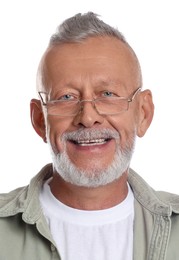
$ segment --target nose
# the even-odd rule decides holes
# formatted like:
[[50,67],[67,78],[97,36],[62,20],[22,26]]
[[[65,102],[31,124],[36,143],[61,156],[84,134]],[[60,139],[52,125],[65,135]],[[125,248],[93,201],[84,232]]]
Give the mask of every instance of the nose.
[[80,125],[86,127],[86,128],[90,128],[96,124],[102,124],[104,120],[104,117],[98,113],[95,107],[93,100],[82,100],[81,103],[81,109],[74,119],[74,124],[75,126]]

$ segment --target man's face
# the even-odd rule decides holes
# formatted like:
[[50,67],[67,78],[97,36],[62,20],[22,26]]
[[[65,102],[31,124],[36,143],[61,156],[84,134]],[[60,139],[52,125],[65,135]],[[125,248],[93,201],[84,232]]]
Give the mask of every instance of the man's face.
[[[101,97],[108,92],[113,95],[127,97],[139,87],[140,77],[136,62],[133,55],[125,45],[117,39],[105,37],[103,38],[90,38],[82,43],[65,44],[56,46],[49,49],[46,55],[43,68],[43,79],[45,83],[45,91],[48,92],[51,100],[57,99],[62,96],[67,97],[77,97],[81,100],[90,100]],[[83,171],[90,172],[94,167],[98,170],[103,171],[113,163],[118,147],[122,151],[129,147],[132,149],[135,136],[138,119],[138,97],[129,105],[129,110],[115,115],[99,115],[91,102],[84,102],[82,110],[75,116],[65,116],[67,117],[46,115],[46,131],[47,139],[52,149],[54,154],[60,154],[65,151],[70,161],[74,166]],[[70,137],[65,140],[64,136],[78,130],[78,132],[85,130],[88,137],[82,134],[79,141]],[[108,139],[104,132],[106,131],[113,133]]]

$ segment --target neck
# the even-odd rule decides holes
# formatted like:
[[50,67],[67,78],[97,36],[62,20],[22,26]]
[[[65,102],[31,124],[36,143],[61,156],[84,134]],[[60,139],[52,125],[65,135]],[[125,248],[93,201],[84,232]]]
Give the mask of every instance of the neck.
[[70,207],[83,210],[100,210],[110,208],[115,206],[123,201],[126,197],[128,192],[127,181],[127,171],[119,179],[112,183],[102,186],[95,188],[89,188],[76,186],[66,182],[55,172],[53,178],[50,183],[50,187],[53,194],[58,200]]

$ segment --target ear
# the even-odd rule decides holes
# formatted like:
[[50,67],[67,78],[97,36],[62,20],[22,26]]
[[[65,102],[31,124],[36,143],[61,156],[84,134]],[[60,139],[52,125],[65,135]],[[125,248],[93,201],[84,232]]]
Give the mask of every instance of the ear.
[[47,142],[46,139],[46,129],[44,115],[42,110],[41,103],[40,101],[36,99],[32,99],[30,103],[31,122],[33,127],[38,135],[45,141],[43,142]]
[[152,121],[154,113],[154,106],[152,98],[152,94],[150,90],[145,90],[140,93],[139,108],[139,118],[137,130],[137,135],[140,137],[144,136],[144,135],[149,127]]

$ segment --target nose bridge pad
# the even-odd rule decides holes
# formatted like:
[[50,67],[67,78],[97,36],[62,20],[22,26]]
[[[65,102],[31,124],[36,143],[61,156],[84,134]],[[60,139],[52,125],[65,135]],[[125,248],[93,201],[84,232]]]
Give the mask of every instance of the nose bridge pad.
[[80,114],[83,110],[84,106],[84,102],[88,102],[92,103],[92,105],[96,112],[98,112],[95,105],[95,100],[81,100],[80,103]]

